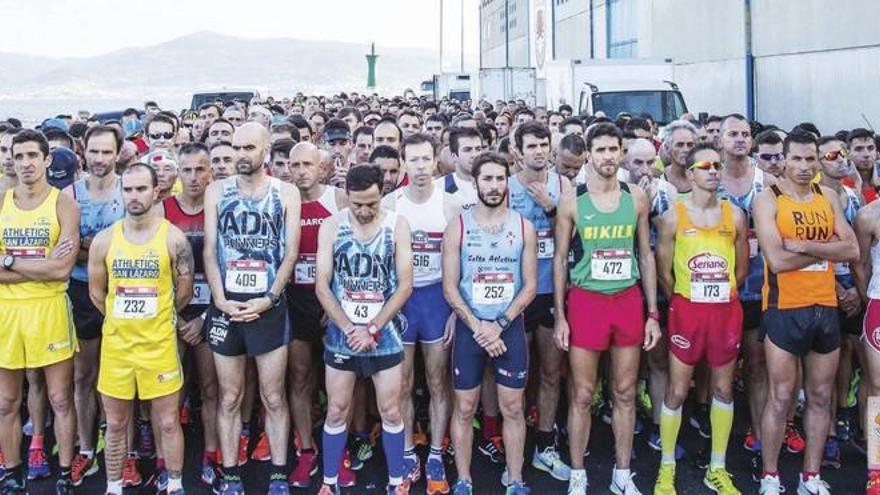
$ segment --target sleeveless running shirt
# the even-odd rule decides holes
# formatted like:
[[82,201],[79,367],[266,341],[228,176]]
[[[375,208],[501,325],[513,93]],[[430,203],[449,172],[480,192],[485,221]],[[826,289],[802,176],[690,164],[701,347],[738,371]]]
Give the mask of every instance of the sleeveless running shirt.
[[446,192],[435,184],[431,195],[427,202],[419,204],[413,202],[406,194],[404,188],[393,192],[393,196],[388,202],[396,212],[406,218],[411,228],[411,245],[413,253],[413,273],[414,287],[418,288],[440,283],[442,279],[442,252],[443,234],[447,225],[444,199]]
[[[797,270],[787,272],[773,273],[765,263],[765,282],[763,290],[763,308],[794,309],[817,305],[831,307],[837,307],[836,289],[832,262],[823,260]],[[783,240],[790,239],[824,241],[830,239],[834,234],[834,213],[831,205],[817,184],[811,184],[812,196],[810,200],[805,202],[796,201],[785,194],[775,185],[770,187],[775,197],[777,208],[776,221],[780,235]]]
[[316,270],[316,256],[318,248],[318,236],[319,230],[325,219],[337,213],[336,194],[337,188],[327,185],[320,197],[313,201],[303,202],[301,206],[301,216],[300,220],[301,230],[298,255],[293,274],[290,280],[291,285],[303,288],[314,289]]
[[[1,220],[2,234],[0,236],[0,249],[4,255],[10,255],[21,260],[43,260],[49,258],[58,240],[60,233],[60,224],[57,217],[56,205],[60,191],[54,187],[50,187],[48,195],[39,206],[30,210],[22,210],[17,207],[14,200],[14,190],[10,189],[4,194]],[[0,300],[19,300],[51,297],[65,292],[67,285],[65,281],[29,281],[15,284],[0,284]]]
[[581,240],[576,249],[576,261],[570,272],[570,283],[586,290],[606,294],[614,294],[632,286],[640,279],[638,260],[635,253],[635,237],[637,222],[637,215],[633,199],[627,184],[621,182],[619,204],[615,211],[607,213],[596,209],[585,184],[577,188],[577,226],[576,239]]
[[461,206],[463,210],[468,210],[472,208],[478,200],[477,193],[473,181],[460,180],[455,173],[451,173],[435,180],[435,186],[439,185],[448,193],[452,194]]
[[501,229],[495,234],[487,232],[475,221],[472,209],[460,215],[461,242],[460,249],[461,270],[459,286],[460,292],[476,317],[481,320],[494,321],[505,311],[522,288],[522,273],[521,266],[524,243],[524,217],[511,209],[507,219]]
[[169,221],[162,219],[152,239],[143,244],[134,244],[126,239],[123,232],[123,220],[117,221],[112,227],[112,235],[105,262],[108,274],[108,290],[105,302],[106,313],[103,330],[105,336],[123,333],[129,344],[163,345],[175,339],[176,329],[176,317],[171,261],[167,245]]
[[[117,177],[117,185],[110,198],[103,201],[96,201],[90,198],[85,178],[76,181],[73,185],[74,197],[80,208],[80,238],[94,237],[98,233],[111,225],[118,220],[123,218],[125,211],[122,197],[121,180]],[[75,263],[70,278],[83,282],[88,282],[87,267],[87,261]]]
[[204,273],[204,259],[203,255],[204,245],[204,210],[192,215],[183,211],[176,197],[172,196],[163,200],[165,218],[184,233],[192,249],[194,261],[193,297],[186,309],[187,317],[194,317],[204,311],[211,302],[211,292]]
[[726,303],[735,298],[736,292],[735,261],[735,249],[736,229],[730,203],[724,199],[720,202],[721,212],[720,223],[712,227],[699,227],[691,221],[685,202],[676,202],[677,222],[673,254],[674,292],[696,303]]
[[743,301],[760,301],[762,297],[762,290],[764,283],[764,262],[755,232],[752,211],[752,204],[754,199],[764,188],[764,171],[753,165],[754,174],[751,186],[748,192],[741,196],[732,195],[721,183],[717,192],[719,198],[728,200],[734,205],[738,206],[746,215],[748,224],[749,266],[747,276],[738,294],[739,299]]
[[271,288],[285,252],[285,240],[284,209],[281,198],[282,183],[277,178],[270,178],[267,190],[263,197],[258,199],[243,198],[240,194],[236,175],[222,181],[222,194],[217,206],[217,254],[220,273],[226,297],[232,300],[245,300],[263,295]]
[[[855,190],[842,184],[841,186],[845,194],[846,198],[843,208],[843,213],[849,225],[853,225],[856,216],[861,205],[861,201],[858,194]],[[855,281],[851,271],[849,262],[836,262],[833,264],[836,279],[844,288],[849,289],[855,285]]]
[[[551,294],[553,290],[553,275],[554,237],[553,221],[546,215],[543,209],[534,199],[526,187],[519,181],[517,174],[509,178],[509,203],[511,208],[533,223],[536,232],[537,244],[537,294]],[[558,205],[562,190],[562,183],[559,175],[553,172],[548,172],[546,187],[555,207]]]
[[875,243],[870,248],[870,254],[872,266],[872,272],[867,291],[867,295],[869,299],[880,299],[880,243]]
[[[350,218],[350,210],[346,209],[338,214],[339,226],[333,246],[334,273],[332,278],[331,289],[349,320],[356,325],[365,326],[372,321],[397,289],[398,285],[395,263],[394,236],[398,214],[384,209],[385,218],[372,238],[364,242],[356,239]],[[384,328],[376,350],[358,353],[359,356],[382,355],[394,354],[403,350],[400,335],[405,329],[405,321],[402,313],[397,313]],[[341,332],[328,332],[327,349],[331,352],[352,353],[345,342],[345,338]]]

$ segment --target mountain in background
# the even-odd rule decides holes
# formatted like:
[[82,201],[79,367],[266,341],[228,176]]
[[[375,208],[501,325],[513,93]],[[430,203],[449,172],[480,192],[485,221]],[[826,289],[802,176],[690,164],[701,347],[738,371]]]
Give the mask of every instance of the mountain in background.
[[[90,102],[131,101],[131,105],[141,106],[144,100],[155,99],[164,107],[173,108],[187,106],[191,95],[195,90],[258,86],[277,96],[292,95],[299,91],[309,94],[327,94],[340,91],[363,91],[367,72],[365,56],[369,48],[365,44],[300,40],[291,38],[269,39],[246,39],[209,32],[200,32],[148,47],[128,48],[89,58],[53,58],[0,52],[0,116],[15,114],[12,108],[28,100],[62,102],[96,111],[111,109],[88,106]],[[385,48],[378,46],[377,76],[380,93],[398,94],[407,88],[417,89],[420,82],[429,78],[437,69],[436,54],[429,50],[416,48]],[[67,108],[57,111],[73,111]]]

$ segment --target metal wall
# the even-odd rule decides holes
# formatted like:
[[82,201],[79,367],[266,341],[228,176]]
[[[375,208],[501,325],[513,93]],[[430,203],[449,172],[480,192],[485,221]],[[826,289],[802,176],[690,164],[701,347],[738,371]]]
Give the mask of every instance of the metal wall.
[[[530,49],[529,30],[529,0],[482,0],[480,6],[481,24],[480,31],[480,40],[481,68],[495,68],[508,66],[529,66]],[[505,8],[509,8],[507,27],[505,28]],[[505,29],[509,29],[509,45],[506,44],[508,35]]]

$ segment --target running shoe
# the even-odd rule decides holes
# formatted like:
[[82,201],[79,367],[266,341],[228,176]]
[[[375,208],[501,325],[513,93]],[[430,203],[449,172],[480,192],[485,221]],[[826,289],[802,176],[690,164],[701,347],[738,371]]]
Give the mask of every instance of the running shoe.
[[450,493],[450,487],[446,478],[445,467],[441,458],[429,456],[425,464],[426,485],[426,491],[427,495],[445,495]]
[[537,406],[533,404],[527,408],[526,417],[525,415],[526,426],[529,428],[534,427],[538,422],[538,410]]
[[637,396],[636,396],[638,407],[645,417],[651,417],[653,414],[653,404],[648,389],[647,384],[645,380],[640,380],[637,389]]
[[761,482],[763,475],[763,464],[762,460],[761,451],[757,451],[752,454],[750,461],[750,468],[752,480],[757,483]]
[[701,437],[707,439],[711,438],[711,425],[708,405],[704,404],[699,404],[694,412],[689,419],[689,424],[696,429],[697,429]]
[[455,483],[452,488],[452,495],[473,495],[473,489],[471,481],[459,479]]
[[[1,450],[0,453],[0,482],[1,482],[6,479],[7,475],[10,474],[6,471],[5,464],[5,457],[2,452]],[[1,488],[3,486],[1,485],[0,485]]]
[[828,483],[821,479],[820,474],[810,476],[805,482],[802,475],[799,475],[799,483],[797,493],[797,495],[831,495],[830,486]]
[[635,473],[632,473],[623,486],[617,483],[613,475],[609,488],[610,492],[616,495],[641,495],[641,493],[638,489],[633,480]]
[[269,483],[268,491],[268,495],[290,495],[290,488],[287,482],[283,480],[274,480]]
[[400,484],[395,486],[389,485],[386,487],[387,491],[387,495],[409,495],[410,491],[410,484],[406,479]]
[[141,459],[152,459],[156,458],[156,452],[151,422],[139,421],[137,426],[139,435],[139,440],[137,449],[138,457]]
[[752,452],[760,451],[761,448],[760,443],[751,426],[749,426],[747,430],[746,434],[744,438],[743,446],[747,451]]
[[184,400],[183,404],[180,409],[179,414],[179,423],[184,426],[188,425],[190,423],[192,415],[192,409],[190,399],[188,395],[187,395]]
[[602,421],[607,425],[612,425],[613,419],[613,407],[612,403],[609,399],[608,401],[604,401],[601,407],[600,414]]
[[822,456],[821,466],[837,470],[841,468],[841,455],[839,445],[837,439],[833,437],[830,437],[826,439],[823,451],[823,458]]
[[786,449],[789,453],[796,454],[803,452],[806,446],[806,442],[798,430],[792,422],[787,422],[784,441]]
[[761,478],[760,482],[759,495],[782,495],[785,491],[778,476],[766,475]]
[[138,468],[138,458],[133,455],[127,455],[124,460],[122,474],[123,487],[133,487],[141,485],[142,481],[142,477]]
[[659,469],[657,479],[654,486],[654,495],[676,495],[675,480],[675,474],[676,465],[672,463],[661,463]]
[[332,485],[323,484],[317,495],[342,495],[342,491],[338,485],[330,486]]
[[724,468],[707,469],[703,482],[705,486],[714,492],[720,495],[741,495],[741,493],[733,483],[731,474]]
[[258,441],[250,457],[254,461],[262,462],[267,461],[271,459],[271,453],[268,439],[264,430],[259,436]]
[[505,495],[529,495],[531,492],[530,488],[526,485],[524,481],[515,481],[508,486],[506,490]]
[[89,458],[81,454],[77,454],[72,461],[71,468],[71,479],[74,486],[80,486],[85,478],[98,472],[100,467],[95,457]]
[[587,495],[588,479],[585,470],[578,470],[576,471],[572,471],[569,482],[566,494],[569,495]]
[[218,469],[212,461],[207,461],[202,463],[201,471],[200,476],[200,481],[204,484],[210,486],[214,485],[218,478]]
[[868,481],[866,485],[866,495],[880,495],[880,471],[874,470],[868,472]]
[[[647,444],[654,450],[658,452],[662,452],[662,445],[660,436],[659,432],[659,428],[655,428],[655,430],[652,434]],[[686,455],[686,451],[680,444],[676,444],[675,453],[675,458],[677,461],[682,459]]]
[[843,409],[843,408],[838,411],[835,429],[837,439],[842,442],[846,442],[850,440],[852,435],[852,428],[849,409]]
[[374,454],[374,448],[367,438],[363,438],[356,435],[350,438],[351,452],[353,453],[353,457],[360,461],[361,465],[372,458]]
[[167,495],[185,495],[185,493],[184,489],[181,488],[181,489],[170,491],[169,491]]
[[346,449],[342,462],[337,475],[337,486],[346,488],[357,485],[357,480],[356,473],[351,468],[351,453]]
[[404,478],[415,484],[421,477],[421,467],[419,458],[415,455],[409,456],[405,455],[403,459],[404,470],[403,468]]
[[241,466],[246,464],[248,460],[248,450],[250,438],[250,432],[243,429],[240,434],[239,442],[238,457],[238,465]]
[[0,486],[0,492],[4,495],[13,495],[26,494],[26,486],[24,480],[18,480],[13,477],[7,477],[3,482],[2,486]]
[[500,435],[494,436],[487,440],[483,440],[478,446],[478,450],[492,462],[496,464],[501,464],[505,462],[503,441],[501,436]]
[[245,494],[243,483],[240,481],[231,481],[223,480],[220,485],[216,494],[219,495],[243,495]]
[[104,449],[106,445],[105,432],[106,434],[106,421],[102,419],[99,423],[98,432],[98,436],[97,441],[95,447],[95,455],[101,453]]
[[571,474],[571,469],[561,458],[560,454],[555,446],[548,446],[543,451],[539,451],[537,446],[534,451],[532,461],[532,466],[537,469],[546,472],[556,479],[562,481],[569,481]]
[[28,451],[27,479],[30,480],[34,480],[46,478],[51,475],[51,470],[43,448],[35,448]]
[[34,428],[32,420],[33,419],[29,417],[27,421],[22,427],[22,433],[23,435],[28,437],[32,437],[34,433]]
[[862,370],[860,368],[855,370],[852,376],[847,394],[846,400],[846,404],[847,408],[851,408],[856,406],[858,401],[858,390],[861,379]]
[[318,473],[317,453],[313,450],[306,452],[300,452],[298,457],[296,466],[289,476],[288,481],[289,485],[298,488],[307,488],[311,486],[311,477]]
[[55,495],[74,495],[75,493],[73,485],[71,479],[57,479],[55,486]]

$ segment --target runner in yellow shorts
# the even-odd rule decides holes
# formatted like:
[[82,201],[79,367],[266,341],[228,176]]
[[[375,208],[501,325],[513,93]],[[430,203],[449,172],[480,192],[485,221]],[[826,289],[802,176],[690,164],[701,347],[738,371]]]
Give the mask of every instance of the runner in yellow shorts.
[[31,130],[24,130],[16,134],[12,141],[14,167],[19,180],[18,185],[4,193],[0,205],[0,251],[3,257],[0,272],[0,407],[0,448],[5,455],[5,467],[10,474],[0,489],[3,493],[24,493],[24,472],[20,456],[21,430],[19,414],[25,368],[42,368],[55,418],[55,434],[59,447],[60,476],[56,493],[74,493],[70,478],[70,469],[74,446],[75,418],[73,407],[73,355],[77,346],[66,288],[77,253],[73,246],[79,246],[79,209],[75,201],[49,185],[46,172],[51,162],[48,143],[42,134]]
[[177,347],[177,312],[186,307],[192,297],[194,261],[190,245],[181,231],[151,209],[159,194],[156,171],[145,164],[134,164],[122,174],[122,192],[126,216],[97,235],[90,248],[88,272],[90,297],[97,308],[105,315],[98,382],[107,418],[105,458],[108,494],[122,494],[122,465],[126,447],[126,432],[132,419],[132,402],[135,397],[152,401],[152,416],[159,419],[156,428],[160,457],[165,459],[169,479],[168,494],[182,493],[182,476],[184,440],[178,419],[179,394],[183,384],[182,370]]

